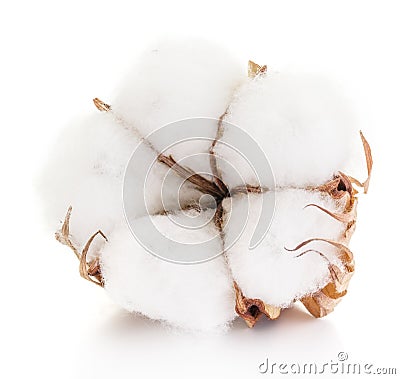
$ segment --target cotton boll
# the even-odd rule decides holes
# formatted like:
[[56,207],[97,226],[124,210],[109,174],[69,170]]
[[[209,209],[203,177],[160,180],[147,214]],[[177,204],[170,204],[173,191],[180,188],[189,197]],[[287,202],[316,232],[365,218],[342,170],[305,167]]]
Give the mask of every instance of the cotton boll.
[[[105,245],[101,255],[102,272],[105,282],[105,289],[117,304],[131,312],[137,312],[157,320],[163,320],[175,326],[193,330],[209,330],[217,328],[224,328],[229,322],[235,318],[234,305],[234,295],[231,280],[222,256],[204,263],[189,265],[184,265],[168,262],[154,256],[145,250],[134,238],[125,223],[121,223],[109,237],[109,242]],[[217,243],[214,247],[216,252],[221,247]],[[173,230],[169,230],[174,234],[170,237],[179,237]],[[196,233],[187,235],[194,239]]]
[[[209,42],[196,41],[167,42],[158,44],[144,53],[138,65],[134,67],[128,79],[124,81],[122,86],[112,104],[114,111],[129,124],[139,130],[142,135],[146,136],[169,123],[188,118],[203,117],[209,117],[217,119],[223,114],[236,88],[244,79],[244,73],[241,67],[229,53],[219,46]],[[179,159],[194,151],[189,144],[182,144],[169,150],[175,159]],[[206,126],[200,136],[213,140],[217,130],[216,121],[211,129]],[[199,151],[206,152],[211,145],[211,141],[204,141]],[[157,149],[164,145],[165,141],[154,138],[154,143]],[[174,142],[180,139],[175,138]]]
[[[351,253],[345,247],[354,231],[357,197],[351,183],[356,181],[337,171],[346,172],[357,134],[353,117],[335,87],[316,75],[266,72],[255,64],[250,65],[250,78],[246,78],[230,55],[212,44],[192,41],[162,43],[145,54],[109,106],[96,98],[93,102],[101,112],[67,128],[60,138],[45,170],[42,190],[51,224],[63,220],[68,208],[72,206],[56,239],[73,250],[80,261],[79,269],[82,277],[105,288],[115,302],[126,309],[185,329],[208,330],[227,327],[237,314],[251,327],[263,314],[272,319],[278,317],[280,310],[299,298],[316,318],[331,312],[339,297],[344,295],[354,267]],[[372,163],[368,143],[363,139],[369,175]],[[103,238],[89,239],[99,229]]]
[[[344,231],[344,225],[315,207],[303,208],[309,204],[316,204],[333,212],[343,211],[343,204],[339,204],[330,198],[319,193],[304,190],[289,189],[275,193],[269,192],[262,195],[252,194],[248,196],[243,194],[224,200],[225,220],[225,240],[229,262],[234,278],[246,296],[259,299],[271,305],[282,307],[288,306],[292,301],[317,290],[327,283],[329,276],[327,261],[317,254],[310,252],[298,258],[294,257],[306,249],[315,249],[325,254],[333,263],[340,264],[335,261],[334,248],[328,244],[320,241],[315,241],[305,248],[295,252],[284,250],[295,248],[298,244],[311,238],[323,238],[339,241]],[[271,206],[276,202],[275,210],[270,227],[261,243],[254,250],[249,250],[250,240],[258,222],[269,223],[269,219],[258,220],[263,201]],[[244,229],[241,235],[243,221],[248,216]]]
[[[275,176],[277,186],[304,186],[321,184],[329,179],[339,170],[343,170],[351,156],[355,141],[358,137],[356,122],[345,101],[334,86],[324,78],[312,74],[268,72],[264,75],[247,81],[237,92],[225,120],[247,131],[259,144],[268,158]],[[230,162],[235,166],[240,166],[240,161],[221,144],[217,144],[216,153]],[[221,141],[229,139],[230,129],[229,124]],[[249,172],[245,181],[254,182],[254,175]]]

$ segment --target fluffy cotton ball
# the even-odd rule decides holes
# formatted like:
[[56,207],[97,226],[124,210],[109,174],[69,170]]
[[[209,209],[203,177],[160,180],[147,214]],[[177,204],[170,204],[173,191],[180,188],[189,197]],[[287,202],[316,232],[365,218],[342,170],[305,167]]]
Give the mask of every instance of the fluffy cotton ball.
[[[312,74],[268,72],[246,82],[237,92],[225,120],[242,128],[253,137],[265,153],[272,167],[277,186],[305,186],[322,184],[338,171],[344,169],[351,155],[355,140],[358,136],[355,119],[346,102],[332,83],[325,78]],[[243,165],[243,159],[220,142],[216,148],[217,154],[239,168],[247,183],[257,183],[254,174]],[[221,141],[232,139],[230,126],[226,124],[224,136]],[[274,183],[260,183],[266,187]],[[229,175],[226,175],[226,182],[230,181]],[[232,186],[237,185],[237,181],[233,180]]]
[[[343,207],[329,197],[322,196],[319,192],[291,189],[284,191],[270,192],[262,195],[252,194],[248,196],[243,194],[237,195],[230,199],[224,200],[226,246],[230,266],[235,279],[245,295],[254,298],[258,298],[271,305],[285,307],[291,304],[293,300],[298,299],[321,288],[328,282],[329,276],[327,261],[317,254],[310,252],[299,258],[295,258],[300,252],[311,248],[322,252],[335,263],[334,250],[328,243],[316,241],[305,248],[296,252],[290,252],[284,249],[290,249],[311,238],[321,238],[339,240],[344,231],[344,225],[315,207],[303,208],[309,204],[316,204],[334,212],[343,211]],[[270,224],[268,231],[260,244],[252,250],[249,249],[251,238],[258,223]],[[259,220],[263,200],[272,211],[275,203],[275,210],[273,217]]]
[[[73,206],[70,228],[71,239],[79,248],[100,228],[109,242],[97,238],[86,261],[95,274],[87,273],[102,284],[115,302],[128,310],[184,328],[202,330],[226,327],[235,316],[234,280],[244,295],[278,307],[289,307],[292,302],[320,289],[331,280],[327,260],[312,251],[296,258],[304,249],[294,252],[286,251],[311,238],[323,238],[346,242],[345,230],[354,224],[337,221],[317,207],[305,207],[313,203],[332,212],[354,214],[356,203],[350,189],[340,201],[317,189],[345,166],[351,154],[355,123],[345,103],[330,84],[317,76],[267,72],[246,80],[240,67],[230,55],[217,46],[196,41],[160,44],[147,52],[122,86],[111,106],[99,107],[104,111],[69,127],[63,132],[49,161],[42,187],[50,223],[54,224],[63,218],[68,207]],[[319,240],[306,246],[319,251],[340,268],[344,268],[332,246]],[[218,165],[213,166],[209,151],[217,134],[218,138],[214,150]],[[219,168],[221,182],[213,182],[210,173]],[[259,244],[249,250],[262,231],[267,232]],[[174,161],[180,163],[179,174],[170,167]],[[183,180],[189,172],[196,184]],[[268,186],[268,193],[250,186]],[[91,262],[93,255],[99,258]]]
[[[145,250],[134,238],[124,222],[109,236],[109,240],[101,254],[102,271],[105,281],[105,288],[113,300],[127,310],[141,313],[153,319],[166,321],[173,325],[193,330],[210,330],[218,327],[222,328],[235,318],[233,289],[227,266],[221,256],[217,258],[201,264],[186,265],[171,263],[155,257]],[[166,216],[159,216],[158,227],[164,227],[170,238],[181,238],[182,231],[178,228],[172,227]],[[203,230],[199,233],[186,231],[186,238],[194,243],[203,241]],[[220,241],[216,240],[213,248],[216,254],[221,250]]]

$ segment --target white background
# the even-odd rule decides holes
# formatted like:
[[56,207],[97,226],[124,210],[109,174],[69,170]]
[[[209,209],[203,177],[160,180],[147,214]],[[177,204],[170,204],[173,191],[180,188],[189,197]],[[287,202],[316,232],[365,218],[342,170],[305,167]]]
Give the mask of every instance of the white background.
[[[307,361],[330,362],[340,350],[348,353],[351,361],[372,363],[379,367],[399,367],[398,350],[399,228],[399,109],[400,103],[399,10],[395,1],[256,1],[237,3],[226,1],[73,1],[63,2],[36,0],[2,4],[0,17],[1,167],[1,255],[0,268],[1,294],[0,377],[5,378],[85,378],[206,377],[261,377],[257,367],[268,356],[271,360],[288,362]],[[96,96],[107,100],[134,58],[146,44],[161,36],[197,36],[217,41],[236,52],[245,70],[247,59],[278,68],[295,63],[323,72],[339,81],[353,102],[373,151],[375,164],[369,194],[360,198],[358,227],[351,246],[356,258],[356,271],[348,294],[332,315],[317,321],[300,308],[287,311],[275,322],[262,321],[251,331],[240,321],[225,335],[191,335],[167,329],[144,319],[132,317],[117,309],[100,289],[79,278],[77,261],[70,251],[54,241],[52,233],[42,227],[39,204],[34,194],[33,181],[44,159],[51,159],[46,152],[60,128],[75,115],[93,110],[91,99]]]

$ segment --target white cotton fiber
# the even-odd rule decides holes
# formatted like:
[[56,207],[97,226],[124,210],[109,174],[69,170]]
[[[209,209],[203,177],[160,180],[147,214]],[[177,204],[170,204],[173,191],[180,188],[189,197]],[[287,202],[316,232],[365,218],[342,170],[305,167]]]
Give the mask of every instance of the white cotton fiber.
[[215,209],[207,209],[203,211],[194,208],[181,211],[174,211],[161,215],[141,217],[128,220],[128,223],[134,232],[135,236],[146,248],[149,252],[166,260],[177,263],[187,263],[191,264],[203,262],[214,258],[222,253],[222,245],[219,230],[215,227],[214,220]]
[[[152,255],[143,248],[134,238],[124,222],[116,228],[109,238],[101,254],[102,273],[105,281],[105,289],[117,304],[131,312],[137,312],[156,320],[164,320],[171,324],[182,328],[194,330],[209,330],[226,327],[229,322],[235,318],[234,305],[234,296],[232,284],[227,268],[222,257],[200,264],[185,265],[167,262]],[[192,240],[196,242],[195,234],[188,233]],[[216,243],[215,249],[216,253],[220,247]],[[175,234],[170,237],[180,237]]]
[[74,241],[79,246],[84,245],[90,236],[100,228],[106,233],[111,231],[115,222],[123,217],[122,204],[122,180],[125,167],[132,151],[137,143],[131,132],[120,127],[113,119],[112,115],[101,113],[97,113],[72,123],[63,130],[57,141],[48,161],[40,182],[41,194],[45,202],[45,210],[48,221],[53,230],[58,230],[69,206],[73,207],[73,215],[70,225]]
[[[317,204],[333,212],[342,211],[332,199],[319,193],[302,190],[288,189],[284,191],[270,192],[260,195],[237,195],[230,199],[224,200],[224,207],[227,213],[225,229],[227,252],[230,266],[234,277],[245,296],[252,298],[258,298],[271,305],[287,307],[294,300],[319,289],[330,280],[328,268],[326,260],[314,253],[308,253],[301,257],[294,257],[306,249],[315,249],[325,254],[335,263],[334,249],[327,243],[316,241],[296,252],[288,252],[285,248],[292,249],[302,242],[312,238],[321,238],[339,240],[344,230],[343,224],[335,220],[320,210],[314,207],[303,208],[309,204]],[[253,250],[249,250],[250,239],[257,224],[262,201],[273,203],[275,199],[276,204],[269,230],[260,244]],[[243,233],[238,229],[249,214]],[[271,221],[267,218],[259,221],[265,224]],[[232,240],[239,238],[235,244],[231,245]]]
[[231,54],[219,46],[208,42],[198,41],[166,41],[157,44],[143,54],[138,64],[133,68],[129,77],[125,79],[122,86],[113,102],[113,109],[125,119],[146,135],[168,123],[187,118],[200,117],[219,117],[224,111],[229,102],[235,88],[244,77],[244,71],[238,62],[234,60]]
[[[277,186],[297,186],[318,185],[330,179],[334,173],[345,168],[351,156],[358,133],[356,122],[339,90],[325,78],[314,74],[288,73],[279,73],[268,70],[266,74],[253,79],[248,79],[246,84],[242,85],[237,92],[225,120],[245,130],[257,141],[269,160],[275,176]],[[240,159],[222,144],[217,144],[216,153],[236,166],[241,167]],[[254,182],[254,175],[248,170],[241,170],[247,182]],[[229,124],[221,141],[229,140],[230,129]],[[271,183],[262,183],[263,186]]]
[[[157,44],[143,54],[139,63],[133,68],[129,77],[124,82],[112,103],[114,111],[131,125],[139,130],[144,137],[165,125],[182,119],[202,117],[218,119],[225,110],[236,88],[245,78],[245,72],[231,54],[219,46],[209,42],[197,41],[182,41],[176,42],[166,41]],[[169,151],[178,160],[194,152],[207,152],[217,132],[217,121],[212,124],[206,122],[201,130],[200,137],[210,139],[199,146],[197,143],[194,148],[189,142],[181,143]],[[157,149],[165,148],[166,141],[153,136],[152,141]],[[179,130],[173,130],[172,142],[177,142],[183,139]]]

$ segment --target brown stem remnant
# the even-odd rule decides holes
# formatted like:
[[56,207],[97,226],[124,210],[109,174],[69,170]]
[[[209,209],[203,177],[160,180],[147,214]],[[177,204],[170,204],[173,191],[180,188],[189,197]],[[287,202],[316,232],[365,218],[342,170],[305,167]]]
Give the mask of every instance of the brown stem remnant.
[[60,230],[55,233],[55,238],[61,243],[71,248],[71,249],[79,260],[79,270],[81,277],[93,283],[102,287],[104,286],[103,280],[100,269],[100,263],[99,258],[95,258],[91,261],[87,263],[87,255],[89,251],[90,247],[96,236],[101,235],[107,242],[107,239],[103,232],[99,230],[91,236],[85,245],[81,253],[80,254],[78,250],[72,241],[71,238],[69,229],[71,212],[72,212],[72,207],[70,206],[65,217],[63,224]]

